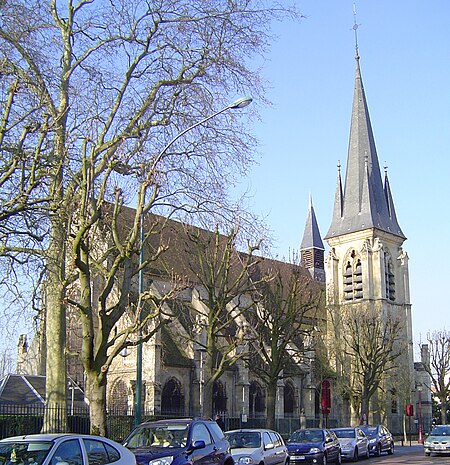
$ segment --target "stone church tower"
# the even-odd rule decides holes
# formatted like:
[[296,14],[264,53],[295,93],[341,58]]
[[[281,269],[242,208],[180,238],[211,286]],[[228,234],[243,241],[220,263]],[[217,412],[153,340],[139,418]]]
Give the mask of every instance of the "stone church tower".
[[[400,430],[399,423],[410,394],[413,371],[413,357],[412,326],[407,253],[401,248],[406,238],[399,226],[386,170],[383,183],[360,69],[358,49],[356,47],[356,73],[345,181],[343,185],[339,166],[332,222],[325,239],[331,249],[326,259],[326,285],[328,306],[339,312],[357,305],[378,310],[382,316],[392,315],[400,321],[402,326],[401,335],[404,359],[398,362],[403,368],[403,393],[389,384],[384,386],[384,399],[379,399],[378,405],[371,405],[371,411],[377,412],[368,422],[385,422],[395,430]],[[349,406],[339,405],[337,415],[354,423],[359,420]]]

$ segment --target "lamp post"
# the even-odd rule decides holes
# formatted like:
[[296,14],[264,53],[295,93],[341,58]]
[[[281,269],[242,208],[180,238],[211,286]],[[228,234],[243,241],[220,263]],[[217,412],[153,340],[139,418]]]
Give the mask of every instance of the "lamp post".
[[421,395],[423,388],[422,384],[420,382],[417,386],[418,396],[418,419],[419,423],[418,428],[418,442],[419,444],[423,444],[423,435],[422,414],[422,402]]
[[[159,153],[153,162],[153,166],[156,166],[169,148],[182,136],[193,129],[203,124],[221,114],[229,110],[239,109],[247,106],[252,102],[252,98],[248,97],[244,97],[237,100],[218,111],[206,117],[194,124],[186,128],[169,141]],[[138,330],[138,339],[136,361],[136,375],[135,398],[135,425],[141,424],[142,419],[142,348],[142,329]],[[144,290],[144,273],[143,266],[145,258],[144,249],[144,215],[142,214],[140,220],[140,247],[138,283],[138,295],[139,293],[138,308],[139,322],[142,321],[142,307],[141,297]],[[203,398],[201,401],[203,409]]]

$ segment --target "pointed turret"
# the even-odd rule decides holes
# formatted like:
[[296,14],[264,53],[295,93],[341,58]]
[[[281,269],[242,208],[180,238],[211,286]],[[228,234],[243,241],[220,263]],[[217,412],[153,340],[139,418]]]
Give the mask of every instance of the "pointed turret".
[[[344,191],[343,196],[340,174],[338,180],[332,223],[325,239],[370,228],[376,228],[396,235],[405,238],[397,221],[389,185],[384,189],[371,124],[360,69],[358,52],[356,58],[356,73],[348,154]],[[389,191],[389,198],[385,190]]]
[[325,281],[324,262],[324,246],[321,237],[315,213],[312,202],[312,197],[310,193],[308,213],[303,236],[300,248],[301,260],[302,265],[308,269],[314,279],[323,282]]

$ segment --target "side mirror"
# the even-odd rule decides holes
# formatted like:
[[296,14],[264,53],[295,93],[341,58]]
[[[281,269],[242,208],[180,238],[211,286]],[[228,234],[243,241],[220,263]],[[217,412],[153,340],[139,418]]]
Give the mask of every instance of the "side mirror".
[[197,440],[189,446],[186,452],[189,453],[190,453],[196,450],[205,448],[206,446],[206,444],[204,440]]
[[265,451],[266,450],[274,449],[274,444],[272,443],[267,443],[269,444],[265,445],[264,449],[265,447]]

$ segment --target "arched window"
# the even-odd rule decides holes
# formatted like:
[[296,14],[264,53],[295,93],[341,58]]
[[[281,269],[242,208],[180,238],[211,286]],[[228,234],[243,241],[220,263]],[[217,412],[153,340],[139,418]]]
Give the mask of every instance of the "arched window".
[[227,400],[226,391],[225,387],[221,381],[216,381],[213,385],[213,398],[212,411],[216,413],[223,413],[227,411]]
[[344,300],[347,301],[354,300],[358,300],[363,298],[363,280],[362,265],[361,260],[356,254],[355,250],[352,250],[344,262],[343,275]]
[[109,400],[109,409],[113,414],[120,415],[128,415],[128,389],[125,381],[121,380],[117,380],[114,384],[111,390]]
[[262,417],[265,415],[265,400],[264,396],[263,391],[259,383],[255,381],[251,381],[249,388],[249,414],[251,418]]
[[384,257],[385,267],[385,286],[386,298],[392,301],[395,301],[395,279],[393,263],[390,254],[386,252]]
[[290,417],[294,416],[296,404],[295,399],[295,391],[294,387],[290,381],[287,381],[284,386],[284,413],[285,417]]
[[162,391],[161,398],[161,414],[171,414],[184,415],[184,396],[182,392],[181,384],[176,378],[172,377],[165,383]]

